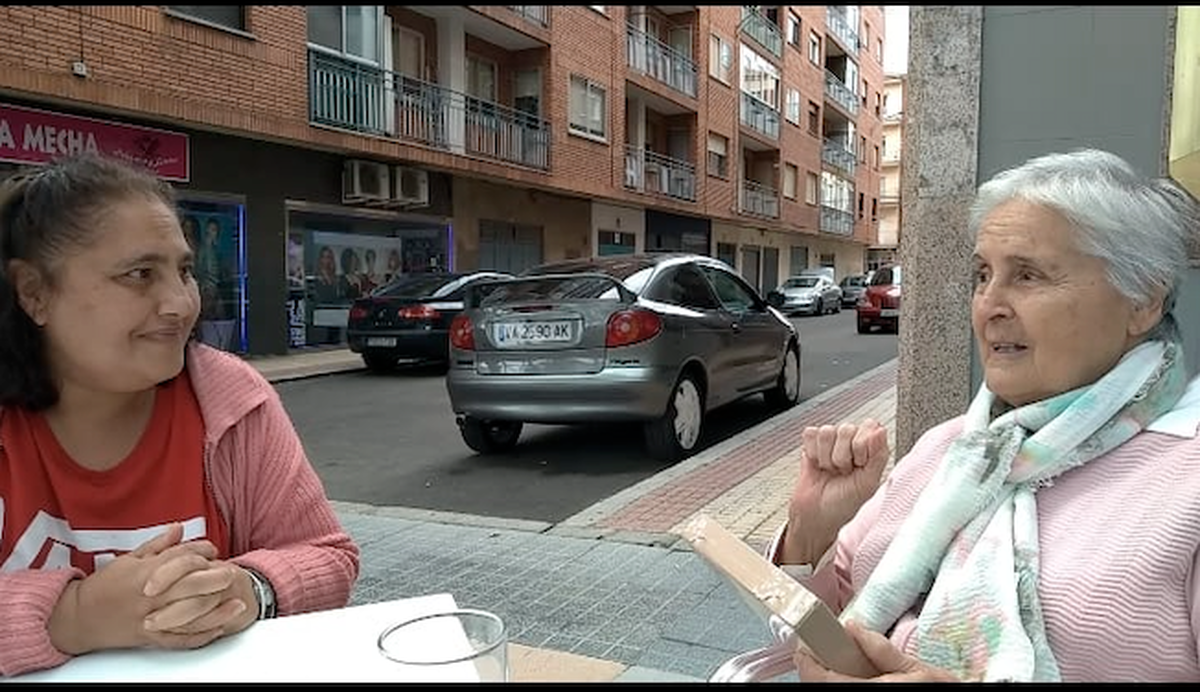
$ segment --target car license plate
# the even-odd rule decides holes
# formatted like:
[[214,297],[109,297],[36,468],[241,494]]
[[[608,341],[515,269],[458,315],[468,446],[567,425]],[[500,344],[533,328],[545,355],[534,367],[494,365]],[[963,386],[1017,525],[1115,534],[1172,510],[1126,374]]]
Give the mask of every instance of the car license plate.
[[368,337],[366,340],[366,347],[395,347],[397,342],[396,337]]
[[899,309],[881,309],[880,314],[881,317],[899,317]]
[[498,323],[493,326],[493,339],[498,346],[505,347],[512,347],[525,345],[568,342],[572,340],[572,326],[570,321],[558,321],[540,322],[510,322]]

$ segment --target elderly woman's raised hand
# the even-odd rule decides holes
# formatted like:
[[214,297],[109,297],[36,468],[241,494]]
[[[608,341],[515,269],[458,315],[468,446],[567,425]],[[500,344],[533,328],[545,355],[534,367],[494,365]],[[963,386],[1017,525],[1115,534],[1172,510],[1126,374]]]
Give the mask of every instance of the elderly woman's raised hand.
[[874,420],[868,419],[860,425],[849,424],[813,426],[804,429],[800,469],[790,502],[788,524],[784,537],[780,559],[784,564],[814,564],[835,540],[837,532],[875,492],[890,455],[886,428]]

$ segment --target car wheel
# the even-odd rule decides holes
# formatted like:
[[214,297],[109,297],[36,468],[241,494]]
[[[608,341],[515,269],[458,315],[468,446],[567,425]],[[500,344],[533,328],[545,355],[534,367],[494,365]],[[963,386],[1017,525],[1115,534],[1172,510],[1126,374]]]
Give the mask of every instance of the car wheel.
[[661,417],[644,425],[645,443],[651,456],[661,461],[677,461],[691,454],[699,440],[704,414],[704,406],[703,397],[692,375],[684,373],[676,384],[668,401],[666,413]]
[[789,344],[779,376],[774,387],[763,394],[768,405],[773,408],[784,409],[790,408],[798,403],[800,396],[800,380],[799,355],[797,347],[793,344]]
[[375,372],[385,372],[394,369],[398,359],[392,356],[376,353],[363,353],[362,358],[368,369]]
[[867,323],[860,320],[857,324],[857,330],[859,334],[867,334],[870,330],[870,325]]
[[834,302],[833,313],[836,314],[840,314],[842,308],[842,304],[840,298]]
[[465,443],[473,450],[482,454],[500,453],[510,451],[516,447],[524,424],[518,421],[487,421],[467,416],[459,420],[460,433]]

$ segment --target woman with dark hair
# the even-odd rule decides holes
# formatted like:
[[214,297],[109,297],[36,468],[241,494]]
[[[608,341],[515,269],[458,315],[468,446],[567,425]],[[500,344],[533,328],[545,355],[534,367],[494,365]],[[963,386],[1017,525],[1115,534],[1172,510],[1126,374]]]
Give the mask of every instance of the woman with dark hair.
[[347,247],[342,250],[340,258],[341,264],[341,273],[338,280],[339,296],[345,300],[354,300],[362,294],[359,261],[358,255],[353,248]]
[[195,648],[240,631],[262,618],[345,606],[359,571],[359,549],[340,525],[275,390],[256,370],[237,357],[191,339],[200,304],[192,248],[183,234],[170,188],[147,171],[113,160],[86,155],[57,161],[39,172],[10,179],[0,190],[0,527],[0,677],[52,667],[90,651],[138,647]]

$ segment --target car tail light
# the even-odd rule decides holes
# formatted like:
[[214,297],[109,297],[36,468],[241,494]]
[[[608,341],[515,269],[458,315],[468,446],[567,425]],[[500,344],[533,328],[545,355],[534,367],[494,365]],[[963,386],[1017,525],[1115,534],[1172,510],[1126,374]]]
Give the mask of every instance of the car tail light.
[[473,332],[473,325],[470,319],[464,314],[459,314],[452,320],[449,333],[450,342],[453,347],[462,350],[473,351],[475,347]]
[[427,305],[414,305],[402,307],[396,312],[399,319],[422,320],[432,320],[440,317],[439,311]]
[[367,318],[369,316],[370,312],[368,308],[362,305],[354,305],[349,312],[349,320],[359,320]]
[[643,309],[631,309],[614,313],[607,322],[605,343],[606,347],[617,347],[634,344],[655,337],[662,329],[662,318],[656,313]]

